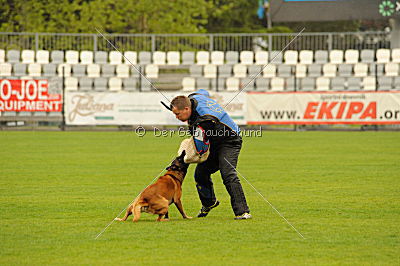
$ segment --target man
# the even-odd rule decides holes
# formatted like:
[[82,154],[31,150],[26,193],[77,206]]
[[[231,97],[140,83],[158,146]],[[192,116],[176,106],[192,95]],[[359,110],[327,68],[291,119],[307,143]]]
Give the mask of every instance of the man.
[[188,123],[191,135],[194,136],[194,140],[197,151],[200,155],[206,152],[210,148],[210,155],[206,161],[198,164],[195,170],[195,178],[197,190],[201,201],[203,205],[197,217],[206,217],[211,210],[219,205],[219,202],[214,194],[213,183],[210,175],[219,170],[221,174],[224,184],[230,196],[232,208],[237,220],[248,219],[252,217],[249,213],[249,208],[239,179],[235,170],[242,144],[242,140],[239,127],[232,120],[222,107],[209,97],[209,93],[202,89],[186,97],[187,96],[178,96],[173,99],[170,107],[178,120]]

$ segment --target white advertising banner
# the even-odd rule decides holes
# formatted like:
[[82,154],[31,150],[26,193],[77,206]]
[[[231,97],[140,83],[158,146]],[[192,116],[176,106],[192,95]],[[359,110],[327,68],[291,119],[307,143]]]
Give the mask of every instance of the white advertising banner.
[[247,108],[246,101],[246,93],[244,92],[238,94],[238,92],[210,92],[210,97],[216,101],[219,105],[223,107],[234,121],[239,125],[246,125],[245,113]]
[[[162,101],[168,105],[173,98],[178,95],[188,95],[188,93],[181,92],[169,93],[163,92],[162,94],[155,92],[120,92],[116,93],[108,92],[103,93],[97,92],[83,93],[85,92],[66,92],[66,123],[69,125],[186,125],[176,119],[174,115],[159,102]],[[210,92],[212,98],[214,99],[222,106],[226,105],[229,101],[233,100],[226,109],[235,121],[240,124],[245,124],[244,113],[246,107],[245,102],[246,97],[245,94],[240,95],[233,99],[236,93],[222,93]]]
[[252,92],[247,94],[247,109],[246,118],[248,124],[400,124],[400,91],[394,92],[304,92],[278,93],[266,92],[262,93]]

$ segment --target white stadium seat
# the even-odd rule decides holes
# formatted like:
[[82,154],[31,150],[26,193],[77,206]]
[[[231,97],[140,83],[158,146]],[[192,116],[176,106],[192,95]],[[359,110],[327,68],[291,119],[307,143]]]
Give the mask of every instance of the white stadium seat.
[[293,50],[289,50],[285,52],[284,57],[285,64],[287,64],[294,65],[298,63],[298,52]]
[[399,64],[397,63],[386,63],[385,66],[385,72],[386,76],[398,76],[399,72]]
[[35,62],[35,52],[32,50],[23,50],[21,54],[22,63],[25,64],[30,64]]
[[328,77],[335,77],[336,75],[337,70],[337,66],[334,64],[324,64],[323,69],[323,76]]
[[303,78],[307,76],[307,66],[304,64],[297,64],[296,67],[296,77],[299,78]]
[[79,62],[79,52],[77,51],[71,50],[67,50],[65,56],[67,65],[68,64],[78,64]]
[[333,50],[329,52],[331,53],[329,55],[330,63],[332,64],[342,64],[343,62],[343,51],[341,50]]
[[36,62],[40,64],[48,64],[49,62],[49,51],[45,50],[40,50],[36,52]]
[[147,78],[158,78],[159,69],[157,65],[151,64],[145,66],[145,73]]
[[316,81],[316,90],[321,91],[326,91],[330,89],[330,79],[326,77],[318,77]]
[[100,65],[96,64],[89,64],[87,67],[87,76],[91,78],[95,78],[100,77]]
[[313,51],[309,50],[301,50],[299,54],[299,60],[300,64],[312,64],[313,62]]
[[130,67],[128,65],[124,64],[120,64],[118,65],[117,65],[116,69],[117,77],[122,78],[128,78],[129,76],[129,71]]
[[165,65],[166,63],[166,53],[162,51],[155,51],[153,54],[153,64],[158,65]]
[[12,65],[9,63],[0,63],[0,77],[10,77],[12,74]]
[[59,64],[57,68],[57,72],[59,76],[59,77],[63,77],[64,74],[64,77],[70,77],[71,75],[72,68],[70,64]]
[[80,54],[80,63],[83,64],[87,65],[92,64],[93,64],[93,52],[91,51],[81,51]]
[[122,56],[120,52],[116,51],[111,51],[109,54],[109,61],[111,65],[118,65],[122,63]]
[[368,91],[373,90],[377,89],[376,88],[376,82],[375,77],[368,76],[370,77],[365,77],[363,80],[363,89]]
[[167,64],[170,65],[179,65],[180,63],[180,53],[177,51],[171,51],[167,52]]
[[255,64],[258,65],[266,65],[268,64],[269,56],[268,52],[266,51],[257,51],[255,54]]
[[377,63],[386,63],[390,62],[390,50],[388,49],[378,49],[376,53]]
[[122,80],[120,78],[116,77],[111,77],[108,81],[108,86],[110,91],[120,91],[122,88]]
[[194,91],[195,89],[195,79],[190,77],[184,77],[182,80],[182,85],[183,91]]
[[395,48],[397,49],[392,49],[392,62],[396,63],[400,63],[400,48]]
[[7,62],[10,63],[14,64],[16,63],[20,63],[20,52],[21,51],[12,49],[7,51]]
[[29,76],[34,77],[40,77],[41,75],[41,65],[37,63],[32,63],[34,64],[29,64],[28,67],[28,72]]
[[252,65],[254,62],[254,53],[251,51],[241,51],[240,54],[240,64],[248,65]]
[[345,63],[350,64],[354,64],[358,63],[359,59],[359,52],[358,50],[354,50],[350,49],[345,51]]
[[133,51],[128,51],[124,52],[124,64],[131,64],[136,65],[137,63],[137,52]]
[[284,79],[279,77],[275,77],[271,79],[271,91],[283,91],[284,89]]
[[358,63],[354,65],[354,76],[357,77],[366,77],[368,74],[368,65],[364,63]]
[[234,77],[241,78],[245,78],[247,75],[247,66],[242,64],[236,64],[235,66],[234,64],[233,71]]
[[224,64],[224,52],[220,51],[215,51],[211,52],[211,64],[218,65],[220,65]]
[[238,78],[232,77],[230,77],[226,79],[226,90],[229,91],[238,91],[239,89],[240,82]]
[[216,78],[217,74],[217,66],[215,65],[207,64],[209,65],[205,65],[203,69],[204,77],[207,78]]
[[69,77],[65,78],[65,90],[71,91],[75,91],[78,90],[78,79],[74,77]]
[[209,64],[209,52],[205,51],[198,51],[196,54],[196,61],[198,65],[205,65]]
[[269,64],[265,66],[263,70],[263,77],[267,78],[271,78],[276,76],[276,65],[272,64]]

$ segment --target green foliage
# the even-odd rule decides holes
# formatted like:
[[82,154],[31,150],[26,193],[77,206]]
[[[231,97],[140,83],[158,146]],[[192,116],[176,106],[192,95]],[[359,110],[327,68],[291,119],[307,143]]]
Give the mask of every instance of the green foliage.
[[96,33],[95,28],[103,28],[106,32],[113,33],[188,33],[205,32],[205,25],[207,22],[207,3],[203,0],[194,0],[190,1],[180,0],[173,1],[155,0],[141,0],[137,1],[123,0],[18,0],[12,1],[0,0],[1,5],[0,12],[0,31],[33,32],[58,32],[81,33]]
[[258,6],[258,1],[254,0],[238,0],[234,1],[226,0],[209,0],[212,5],[209,10],[210,18],[209,16],[207,27],[208,32],[221,33],[239,33],[244,32],[248,33],[255,32],[265,32],[266,28],[258,18],[256,13]]
[[[95,28],[100,28],[109,33],[241,33],[268,33],[298,31],[305,26],[307,32],[348,31],[356,31],[362,28],[367,27],[375,29],[373,25],[363,24],[359,21],[313,22],[283,23],[274,24],[275,28],[267,29],[264,21],[257,18],[258,0],[176,0],[172,1],[164,0],[0,0],[0,32],[50,32],[73,33],[97,33]],[[185,47],[184,43],[177,46]],[[384,27],[375,25],[378,29]]]

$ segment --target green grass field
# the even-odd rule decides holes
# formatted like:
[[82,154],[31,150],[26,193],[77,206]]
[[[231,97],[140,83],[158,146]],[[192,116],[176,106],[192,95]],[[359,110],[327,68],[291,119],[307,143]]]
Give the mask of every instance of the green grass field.
[[[325,264],[399,265],[400,233],[400,132],[263,132],[262,138],[245,138],[237,169],[307,238],[303,240],[291,227],[287,225],[245,181],[241,179],[254,220],[234,221],[228,195],[218,174],[214,175],[216,194],[222,204],[203,219],[183,220],[175,207],[171,205],[169,222],[155,223],[156,216],[144,214],[139,222],[113,223],[98,239],[94,239],[172,159],[181,141],[180,137],[158,138],[150,135],[140,138],[131,132],[5,132],[0,133],[0,227],[0,265],[29,264],[151,264],[168,265],[203,264],[284,265]],[[191,166],[183,186],[183,204],[188,215],[195,216],[201,206],[193,180],[194,166]]]

